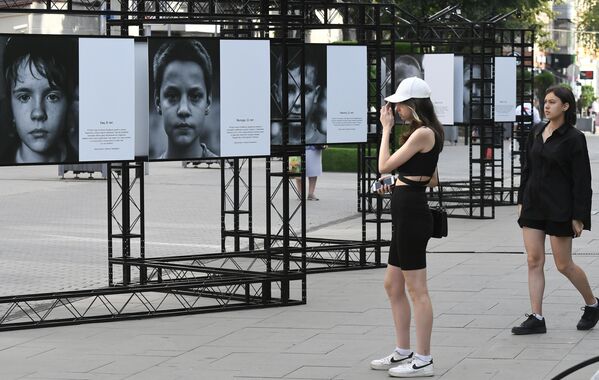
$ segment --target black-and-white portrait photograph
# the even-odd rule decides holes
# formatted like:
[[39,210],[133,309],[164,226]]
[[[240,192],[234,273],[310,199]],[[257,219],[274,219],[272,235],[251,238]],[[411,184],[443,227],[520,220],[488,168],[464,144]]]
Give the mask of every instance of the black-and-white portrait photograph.
[[389,95],[395,92],[400,83],[405,79],[411,77],[417,77],[424,80],[424,71],[422,62],[423,56],[416,54],[402,54],[400,55],[396,55],[394,66],[395,78],[395,86]]
[[220,130],[219,39],[182,38],[156,39],[151,38],[148,43],[150,83],[149,148],[149,156],[151,160],[205,159],[220,157]]
[[[283,67],[281,56],[281,49],[273,47],[271,53],[272,86],[271,107],[273,120],[282,118],[283,114],[287,113],[289,137],[288,144],[293,145],[301,144],[301,107],[302,103],[301,82],[301,48],[290,49],[288,56],[288,62],[287,67]],[[326,45],[311,44],[304,47],[305,63],[304,71],[305,95],[305,144],[326,144],[327,140],[326,79],[327,68],[326,63]],[[271,140],[273,145],[281,145],[284,125],[279,122],[273,122],[271,128]],[[288,104],[288,109],[284,112],[282,105],[282,80],[287,80],[288,90],[287,94]]]
[[486,87],[481,80],[484,78],[488,79],[491,78],[491,65],[482,65],[478,63],[472,63],[468,57],[464,57],[463,84],[463,119],[466,124],[472,119],[489,119],[492,117],[491,112],[491,105],[482,106],[481,101],[483,93],[487,96],[491,96],[492,90],[492,81],[487,83]]
[[[395,93],[396,90],[400,83],[405,79],[413,76],[424,79],[424,70],[422,62],[423,55],[419,54],[396,54],[395,60],[392,65],[388,65],[389,60],[386,58],[382,58],[382,64],[385,69],[381,74],[381,86],[385,88],[382,97],[383,98],[390,96]],[[391,82],[390,76],[394,72],[394,82]],[[386,101],[382,100],[383,104]]]
[[0,39],[0,58],[2,74],[0,80],[0,165],[38,164],[55,163],[76,163],[78,159],[79,100],[78,95],[78,46],[76,37],[49,36],[3,35]]

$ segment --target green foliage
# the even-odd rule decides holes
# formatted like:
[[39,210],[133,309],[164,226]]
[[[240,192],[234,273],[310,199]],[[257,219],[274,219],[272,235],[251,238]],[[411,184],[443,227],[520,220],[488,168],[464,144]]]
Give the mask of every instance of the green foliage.
[[[357,172],[358,168],[358,145],[354,144],[349,144],[347,145],[340,145],[330,146],[323,151],[322,159],[323,171],[332,172]],[[400,147],[399,139],[402,134],[407,131],[409,127],[408,125],[396,124],[394,131],[393,140],[395,144],[392,150],[397,149]],[[373,154],[378,155],[378,150],[375,150]]]
[[[422,0],[418,1],[410,0],[395,0],[395,3],[402,9],[419,18],[430,16],[447,7],[457,4],[460,6],[461,14],[468,19],[474,21],[483,21],[497,15],[503,15],[515,10],[519,10],[518,16],[514,14],[507,18],[502,25],[509,28],[533,29],[537,30],[536,36],[537,42],[542,48],[549,47],[555,44],[550,35],[542,30],[542,24],[537,19],[539,14],[546,14],[549,19],[553,19],[552,2],[544,0],[488,0],[484,1],[478,0]],[[583,1],[599,1],[599,0],[580,0]]]
[[323,171],[334,172],[357,172],[358,168],[358,152],[356,146],[350,147],[330,147],[324,150],[323,151],[322,163],[323,165]]
[[358,41],[356,40],[338,40],[340,41],[335,41],[330,44],[337,45],[357,45],[358,43]]
[[449,6],[459,5],[463,16],[473,21],[478,21],[486,19],[496,15],[507,13],[518,8],[521,12],[521,22],[513,21],[521,26],[530,26],[525,23],[527,18],[534,14],[549,9],[550,11],[550,4],[544,0],[489,0],[485,1],[475,0],[423,0],[419,1],[407,0],[395,0],[395,3],[402,9],[418,17],[424,17],[429,16]]
[[419,54],[421,53],[421,49],[418,45],[413,47],[411,43],[403,41],[399,41],[395,43],[395,51],[396,55],[407,54]]
[[570,84],[568,83],[561,83],[560,82],[559,87],[563,87],[569,89],[571,91],[573,90]]
[[539,99],[543,99],[545,95],[545,91],[551,86],[555,84],[555,78],[554,74],[548,71],[543,71],[534,77],[534,83],[535,91]]
[[589,85],[583,85],[581,89],[581,91],[580,102],[583,110],[586,110],[593,102],[596,98],[593,86]]
[[577,38],[578,42],[584,47],[592,51],[596,51],[599,50],[599,34],[595,34],[599,32],[599,0],[577,0],[577,9],[578,15],[577,30],[578,28]]

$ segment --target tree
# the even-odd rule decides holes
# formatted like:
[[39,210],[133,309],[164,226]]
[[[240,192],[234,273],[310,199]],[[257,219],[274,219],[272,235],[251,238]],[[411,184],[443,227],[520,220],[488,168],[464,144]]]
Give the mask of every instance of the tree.
[[589,85],[583,85],[581,89],[581,93],[580,100],[582,110],[586,110],[593,102],[596,98],[593,86]]
[[548,71],[544,71],[534,77],[534,86],[537,97],[539,100],[541,111],[544,106],[544,98],[546,90],[555,83],[555,78],[554,74]]
[[577,39],[580,44],[591,51],[597,51],[599,48],[599,26],[599,0],[577,0],[578,19],[577,28]]
[[395,0],[395,3],[402,9],[420,18],[429,16],[449,6],[457,4],[460,6],[461,14],[468,19],[474,21],[483,21],[497,15],[506,14],[514,10],[518,10],[519,12],[507,18],[502,26],[511,28],[532,29],[536,29],[536,35],[537,43],[541,48],[550,47],[555,44],[548,33],[543,30],[544,25],[539,19],[538,15],[545,14],[550,20],[553,16],[551,2],[544,0],[489,0],[485,1],[475,0],[421,0],[417,1],[411,0]]

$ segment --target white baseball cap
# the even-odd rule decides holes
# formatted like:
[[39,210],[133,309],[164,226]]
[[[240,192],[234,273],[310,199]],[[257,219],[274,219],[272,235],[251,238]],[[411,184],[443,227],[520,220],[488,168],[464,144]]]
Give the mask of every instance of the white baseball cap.
[[385,101],[392,103],[399,103],[407,100],[413,98],[429,98],[431,94],[431,90],[427,83],[423,80],[417,77],[410,77],[402,80],[394,94],[385,98]]

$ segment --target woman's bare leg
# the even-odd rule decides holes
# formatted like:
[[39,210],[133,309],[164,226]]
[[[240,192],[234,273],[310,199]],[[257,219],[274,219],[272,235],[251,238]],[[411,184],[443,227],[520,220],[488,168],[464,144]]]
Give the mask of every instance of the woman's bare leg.
[[532,312],[542,316],[542,303],[545,285],[544,269],[545,257],[545,231],[524,227],[522,229],[525,248],[527,253],[528,275],[528,283],[530,300]]
[[550,236],[550,241],[556,266],[559,272],[566,276],[579,292],[587,305],[591,305],[595,303],[596,299],[592,291],[585,273],[578,265],[573,262],[572,257],[572,237],[562,237]]
[[430,355],[430,345],[433,321],[433,316],[432,305],[428,291],[427,282],[427,276],[426,267],[425,269],[403,271],[406,285],[413,304],[414,310],[416,333],[416,348],[415,352],[421,355]]
[[385,273],[384,286],[390,301],[396,335],[396,344],[398,348],[410,349],[410,329],[411,311],[410,306],[405,289],[405,279],[401,269],[392,265],[388,265]]

